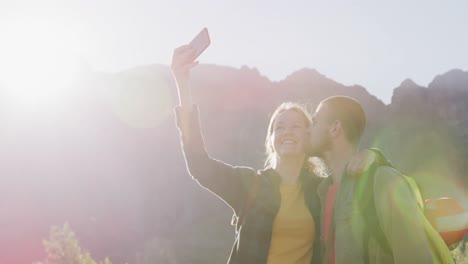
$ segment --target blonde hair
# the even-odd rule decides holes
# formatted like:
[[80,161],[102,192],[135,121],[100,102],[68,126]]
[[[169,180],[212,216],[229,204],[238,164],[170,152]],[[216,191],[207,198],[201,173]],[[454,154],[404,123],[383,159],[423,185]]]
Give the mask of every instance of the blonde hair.
[[272,168],[276,165],[277,159],[277,155],[274,149],[272,141],[273,129],[276,120],[278,115],[286,111],[295,111],[301,115],[307,128],[311,127],[311,116],[304,106],[297,103],[287,102],[278,106],[271,116],[269,124],[266,138],[265,143],[266,154],[265,167],[268,168]]
[[322,158],[316,157],[309,157],[307,161],[309,163],[307,164],[309,167],[309,171],[313,172],[316,176],[323,178],[326,178],[330,176],[331,175],[331,171]]

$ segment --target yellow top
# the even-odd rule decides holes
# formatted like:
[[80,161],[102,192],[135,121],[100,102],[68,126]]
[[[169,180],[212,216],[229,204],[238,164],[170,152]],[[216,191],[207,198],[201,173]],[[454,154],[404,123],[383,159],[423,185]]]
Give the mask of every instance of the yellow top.
[[303,191],[300,184],[281,184],[280,188],[281,196],[281,203],[279,211],[273,223],[272,237],[270,247],[267,264],[282,264],[286,263],[305,264],[309,264],[312,258],[315,229],[314,220],[310,212],[305,203]]

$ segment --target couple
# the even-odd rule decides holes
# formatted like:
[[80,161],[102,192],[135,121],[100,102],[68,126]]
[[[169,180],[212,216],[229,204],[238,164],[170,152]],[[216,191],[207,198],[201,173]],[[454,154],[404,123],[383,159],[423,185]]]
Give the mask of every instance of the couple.
[[[366,125],[365,114],[359,102],[349,97],[337,96],[321,101],[312,118],[302,106],[292,103],[284,103],[277,108],[270,119],[266,140],[266,151],[267,159],[265,169],[257,171],[247,167],[236,167],[211,158],[206,151],[199,123],[198,108],[192,104],[189,85],[191,69],[196,66],[194,49],[188,44],[175,50],[171,65],[179,93],[180,106],[176,108],[177,124],[181,133],[182,146],[189,173],[202,186],[222,199],[234,210],[236,223],[236,239],[228,263],[250,264],[303,263],[450,263],[435,253],[433,237],[428,236],[422,222],[424,216],[418,206],[417,199],[397,171],[393,169],[380,152],[367,150],[358,151],[358,146]],[[379,224],[390,250],[386,250],[374,235],[369,233],[366,217],[358,207],[356,202],[369,188],[374,194],[375,209]],[[363,171],[371,167],[376,168],[372,183],[358,188]],[[311,161],[310,156],[321,157],[328,168],[323,170],[319,163]],[[327,171],[328,177],[318,177],[319,171]]]

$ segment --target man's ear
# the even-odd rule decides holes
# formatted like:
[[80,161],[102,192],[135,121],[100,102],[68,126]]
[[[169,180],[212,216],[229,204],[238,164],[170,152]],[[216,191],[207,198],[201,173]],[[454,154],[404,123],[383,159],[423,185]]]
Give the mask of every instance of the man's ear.
[[333,121],[330,127],[329,132],[330,136],[334,138],[340,135],[340,134],[342,130],[341,126],[341,122],[338,120],[334,120],[336,121]]
[[305,143],[305,146],[306,152],[310,152],[309,151],[311,147],[311,138],[312,140],[311,133],[312,135],[311,130],[312,130],[310,126],[306,131],[306,139],[307,139]]

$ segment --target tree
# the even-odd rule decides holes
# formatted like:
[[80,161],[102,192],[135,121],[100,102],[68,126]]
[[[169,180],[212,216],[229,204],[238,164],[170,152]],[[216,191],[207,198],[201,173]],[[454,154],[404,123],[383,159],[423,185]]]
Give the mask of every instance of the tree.
[[44,247],[47,254],[47,258],[42,262],[38,262],[34,264],[112,264],[110,260],[107,258],[104,260],[99,262],[95,260],[91,257],[90,253],[80,247],[79,242],[76,237],[74,233],[66,222],[63,227],[59,227],[53,226],[50,231],[49,239],[43,240]]

